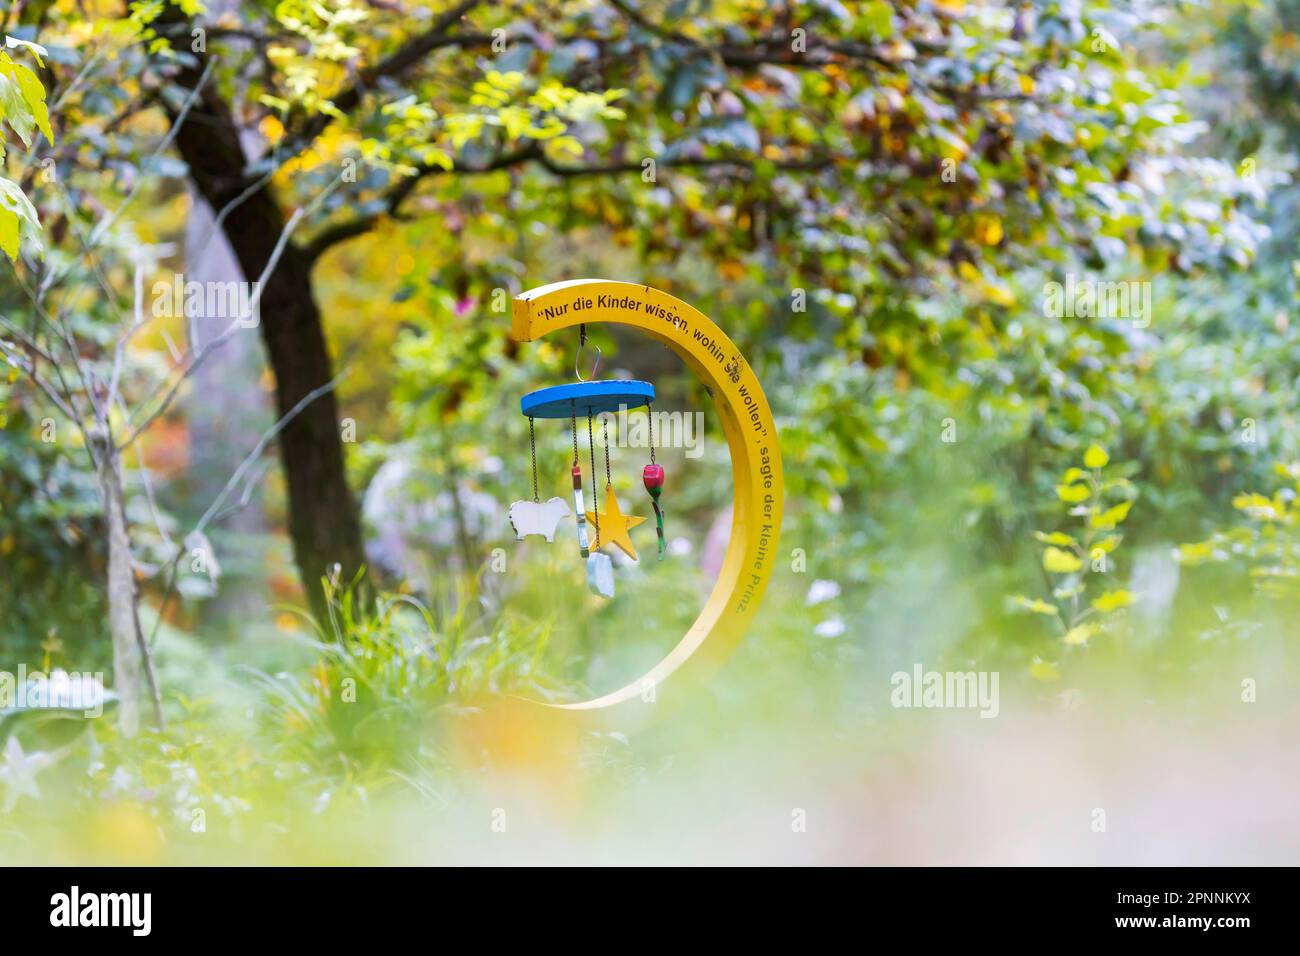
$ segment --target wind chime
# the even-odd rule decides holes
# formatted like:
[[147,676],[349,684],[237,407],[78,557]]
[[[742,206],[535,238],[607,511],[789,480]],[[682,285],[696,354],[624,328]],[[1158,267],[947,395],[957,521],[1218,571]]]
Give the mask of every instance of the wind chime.
[[[594,420],[605,413],[646,407],[650,422],[650,463],[644,466],[642,479],[655,511],[659,561],[665,558],[664,516],[660,503],[665,471],[655,460],[652,404],[656,395],[652,383],[630,380],[584,380],[578,366],[587,338],[585,326],[580,326],[579,352],[574,364],[577,382],[540,389],[521,397],[521,412],[529,421],[533,500],[512,502],[508,515],[518,540],[535,533],[552,543],[558,523],[570,513],[562,497],[553,497],[543,504],[539,498],[535,419],[569,419],[573,454],[571,469],[574,511],[579,552],[586,565],[588,585],[593,592],[611,598],[614,594],[613,562],[604,550],[612,543],[635,561],[638,557],[628,532],[646,519],[622,513],[612,483],[607,417],[601,417],[604,448],[605,484],[603,513],[593,500],[593,511],[586,510],[579,446],[579,421],[586,417],[591,482],[595,485],[597,473],[594,437]],[[597,346],[592,376],[599,366],[600,350]],[[595,534],[589,537],[589,526]]]

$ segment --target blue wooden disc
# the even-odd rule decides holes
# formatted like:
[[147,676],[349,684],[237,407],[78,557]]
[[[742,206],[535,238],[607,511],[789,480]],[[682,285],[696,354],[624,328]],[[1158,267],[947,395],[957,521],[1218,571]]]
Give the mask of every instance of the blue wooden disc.
[[521,412],[525,417],[551,419],[568,419],[575,414],[582,417],[644,406],[655,400],[655,389],[651,383],[631,380],[605,380],[575,383],[549,387],[531,392],[521,398]]

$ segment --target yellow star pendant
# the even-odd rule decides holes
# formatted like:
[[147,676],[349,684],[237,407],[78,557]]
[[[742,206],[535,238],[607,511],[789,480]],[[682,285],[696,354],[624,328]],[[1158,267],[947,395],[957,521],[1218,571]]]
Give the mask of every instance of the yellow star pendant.
[[[627,531],[647,520],[641,517],[622,514],[612,485],[607,483],[604,510],[599,517],[599,528],[593,548],[598,549],[609,543],[615,544],[630,557],[636,561],[637,555]],[[597,515],[589,510],[586,515],[589,528],[595,528],[597,523]]]

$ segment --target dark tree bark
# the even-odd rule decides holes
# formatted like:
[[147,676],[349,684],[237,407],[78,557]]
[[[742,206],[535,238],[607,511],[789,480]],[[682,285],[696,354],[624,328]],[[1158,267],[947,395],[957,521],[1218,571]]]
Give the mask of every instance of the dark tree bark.
[[[313,612],[323,627],[329,623],[320,579],[339,565],[342,583],[348,583],[364,564],[364,548],[356,505],[347,483],[335,392],[328,390],[303,408],[279,434],[279,447],[288,491],[289,529],[296,560]],[[275,377],[278,415],[284,416],[312,391],[330,383],[334,374],[311,281],[311,259],[292,241],[262,286],[260,330]],[[214,210],[221,211],[249,187],[253,180],[246,174],[247,160],[229,107],[210,80],[178,129],[176,145],[189,168],[192,182]],[[267,186],[262,188],[230,210],[222,227],[248,281],[254,281],[264,273],[287,221]],[[199,85],[204,65],[200,54],[198,66],[182,68],[176,79],[190,91]]]

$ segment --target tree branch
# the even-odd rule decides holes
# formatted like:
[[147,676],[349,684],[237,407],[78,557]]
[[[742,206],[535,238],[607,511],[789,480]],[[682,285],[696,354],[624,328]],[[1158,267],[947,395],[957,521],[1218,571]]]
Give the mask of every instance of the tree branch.
[[437,173],[468,175],[485,174],[520,165],[528,160],[541,158],[541,149],[535,144],[529,144],[519,149],[499,155],[486,165],[470,166],[458,163],[450,171],[438,166],[423,164],[413,173],[389,187],[382,195],[383,210],[348,220],[323,229],[306,246],[305,253],[309,263],[313,263],[328,249],[338,243],[367,232],[385,217],[397,217],[401,204],[424,178]]
[[[400,205],[414,190],[423,179],[436,174],[461,175],[482,174],[520,166],[530,161],[535,162],[551,174],[563,178],[641,173],[644,168],[641,161],[582,166],[566,166],[558,164],[545,155],[539,144],[531,143],[520,149],[500,155],[487,165],[474,167],[458,164],[450,170],[428,165],[418,167],[417,172],[392,185],[381,197],[384,208],[380,211],[350,219],[325,228],[308,243],[305,250],[309,261],[314,262],[326,251],[336,244],[366,233],[386,217],[397,217]],[[681,169],[705,169],[730,168],[753,172],[754,160],[741,157],[712,157],[669,160],[655,160],[658,166]],[[790,172],[817,172],[841,163],[861,161],[862,156],[835,154],[796,160],[776,161],[772,163],[775,168]]]

